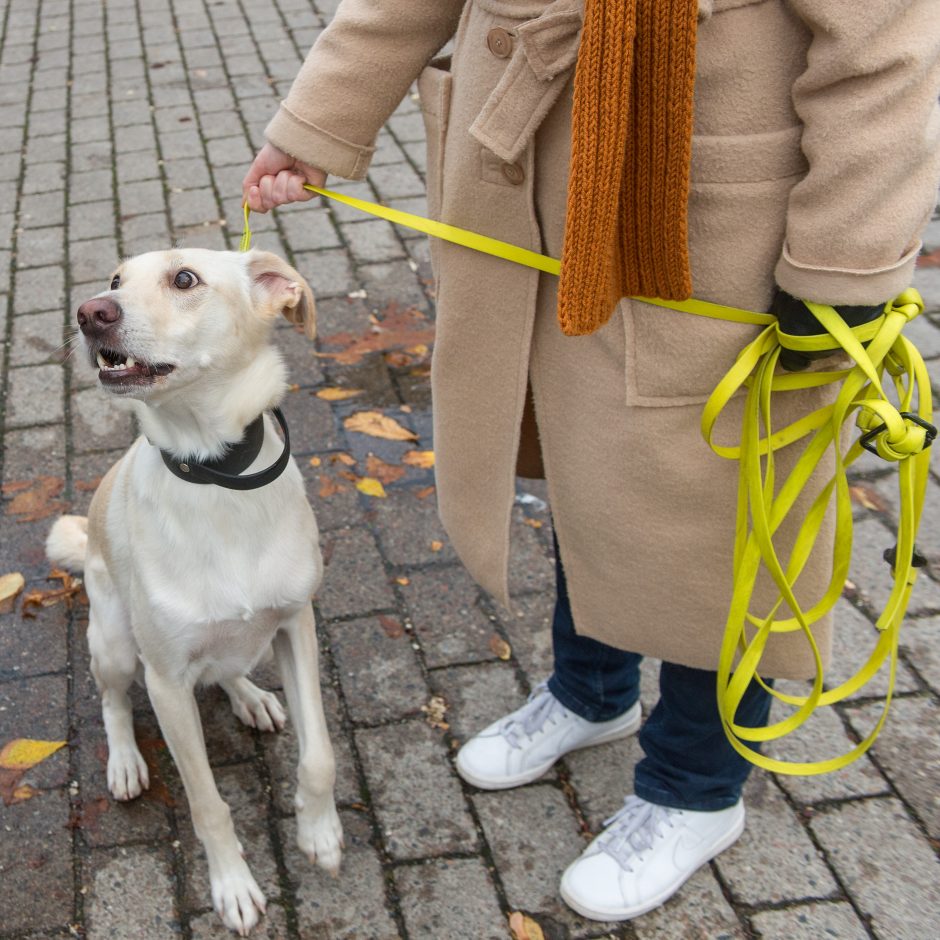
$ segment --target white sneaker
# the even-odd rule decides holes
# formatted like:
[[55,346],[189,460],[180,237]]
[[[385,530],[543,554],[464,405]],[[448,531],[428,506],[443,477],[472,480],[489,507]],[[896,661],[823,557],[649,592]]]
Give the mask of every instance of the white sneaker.
[[639,701],[622,715],[605,722],[590,722],[570,712],[554,697],[544,682],[536,687],[524,706],[489,726],[469,740],[458,752],[456,766],[459,773],[466,781],[482,789],[493,790],[515,787],[538,779],[563,755],[573,750],[612,741],[635,733],[641,722],[641,710]]
[[584,917],[601,921],[629,920],[660,906],[700,867],[735,842],[744,830],[745,813],[742,801],[729,808],[713,812],[679,810],[653,804],[632,795],[626,798],[623,808],[605,822],[606,828],[562,875],[560,891],[563,900]]

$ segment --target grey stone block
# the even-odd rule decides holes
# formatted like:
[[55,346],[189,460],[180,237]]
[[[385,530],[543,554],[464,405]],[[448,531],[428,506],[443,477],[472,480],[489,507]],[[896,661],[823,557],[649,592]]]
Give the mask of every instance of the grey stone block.
[[139,938],[143,940],[162,940],[179,930],[178,916],[175,910],[173,881],[167,858],[163,852],[142,846],[93,851],[85,872],[85,904],[88,939],[93,940],[123,936]]
[[120,260],[116,239],[112,237],[104,237],[75,242],[70,245],[69,264],[73,283],[94,282],[101,284],[102,291],[110,281],[110,276]]
[[500,614],[514,655],[533,686],[550,674],[554,665],[551,634],[551,624],[555,601],[554,592],[513,596],[510,610],[501,610]]
[[392,565],[420,565],[435,562],[445,563],[456,561],[456,555],[443,529],[433,500],[417,498],[415,488],[395,489],[390,487],[386,490],[388,498],[372,500],[372,508],[381,546],[385,556]]
[[220,216],[218,203],[214,192],[208,188],[169,193],[169,205],[174,228],[197,225],[206,222],[217,221]]
[[565,756],[564,761],[578,797],[578,804],[593,832],[597,835],[603,828],[603,822],[621,808],[625,796],[633,792],[633,774],[635,766],[644,756],[636,734],[621,740],[572,752]]
[[71,410],[73,425],[73,445],[77,453],[129,447],[136,435],[131,417],[128,413],[117,408],[109,395],[96,385],[71,394]]
[[390,609],[394,604],[394,596],[387,582],[380,556],[370,535],[364,528],[332,531],[321,539],[324,555],[328,559],[322,585],[317,593],[318,606],[323,615],[328,618],[369,613],[378,609]]
[[752,921],[762,940],[818,940],[821,936],[835,940],[868,940],[870,935],[849,903],[834,903],[815,903],[772,911],[759,912],[753,916]]
[[449,853],[476,851],[478,842],[472,819],[465,806],[461,788],[453,776],[441,732],[418,720],[356,732],[355,739],[361,755],[372,800],[388,853],[395,859],[417,858]]
[[113,237],[115,233],[115,204],[113,198],[107,198],[100,201],[70,206],[68,214],[68,235],[70,242],[79,241],[102,237]]
[[51,422],[61,422],[64,416],[63,397],[63,375],[60,365],[40,365],[9,370],[8,381],[9,385],[6,404],[6,421],[7,427],[28,425]]
[[60,363],[66,358],[66,350],[63,346],[63,313],[58,311],[49,313],[26,315],[14,318],[10,362],[13,366],[36,365],[54,363]]
[[871,918],[871,927],[876,936],[902,940],[919,940],[932,934],[940,913],[940,881],[936,876],[936,858],[928,843],[909,819],[897,800],[870,800],[834,807],[811,820],[810,825],[823,847],[831,863],[862,914]]
[[334,249],[299,253],[294,256],[297,269],[310,284],[317,297],[343,297],[358,287],[349,257],[344,250]]
[[[287,916],[283,907],[269,901],[264,914],[260,921],[252,930],[251,936],[257,940],[285,940],[291,935],[287,925]],[[190,923],[193,940],[230,940],[232,933],[214,910],[193,919]]]
[[[6,743],[17,738],[24,738],[48,741],[66,741],[68,737],[68,717],[66,713],[67,678],[64,674],[45,675],[0,682],[0,741]],[[31,787],[36,790],[48,790],[61,787],[69,781],[69,748],[63,747],[19,776],[18,785]]]
[[747,825],[741,839],[719,856],[715,862],[734,898],[746,903],[777,902],[793,899],[830,897],[838,892],[838,886],[798,818],[769,778],[765,775],[753,774],[746,785],[744,799],[747,812]]
[[913,667],[930,686],[935,694],[940,694],[940,617],[931,617],[924,620],[906,622],[901,632],[900,641],[901,647]]
[[357,263],[381,262],[390,261],[404,257],[405,252],[395,233],[393,226],[387,222],[376,220],[342,225],[342,231],[353,257]]
[[418,714],[428,697],[427,687],[412,647],[412,640],[397,616],[383,616],[332,624],[327,628],[339,678],[351,717],[355,722],[376,723]]
[[428,680],[434,693],[442,697],[447,705],[445,719],[449,725],[451,733],[461,744],[493,722],[523,705],[527,695],[518,682],[511,666],[507,662],[433,670]]
[[418,865],[401,866],[395,870],[395,879],[401,895],[402,912],[410,935],[416,937],[471,937],[475,940],[501,940],[506,937],[506,919],[500,910],[498,898],[481,859],[432,860]]

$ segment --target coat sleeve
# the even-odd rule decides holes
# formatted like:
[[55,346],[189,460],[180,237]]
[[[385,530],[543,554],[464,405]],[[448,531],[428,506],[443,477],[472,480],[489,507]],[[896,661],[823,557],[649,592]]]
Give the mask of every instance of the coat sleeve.
[[351,179],[363,179],[375,149],[374,142],[378,132],[432,56],[449,40],[456,30],[464,0],[343,0],[331,22],[312,47],[288,94],[265,131],[266,138],[284,152],[335,175]]
[[805,69],[793,86],[793,103],[803,124],[802,146],[809,165],[808,174],[792,190],[788,204],[786,242],[775,273],[778,285],[794,296],[829,304],[879,304],[909,287],[923,230],[936,203],[940,166],[940,11],[936,0],[883,0],[861,3],[856,0],[790,0],[791,6],[812,33]]

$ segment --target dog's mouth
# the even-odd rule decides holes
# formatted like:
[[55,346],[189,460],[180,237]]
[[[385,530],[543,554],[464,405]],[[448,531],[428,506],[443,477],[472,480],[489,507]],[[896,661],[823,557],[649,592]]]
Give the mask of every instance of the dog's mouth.
[[98,377],[102,385],[115,387],[126,386],[144,386],[152,384],[160,377],[168,375],[176,367],[167,363],[155,363],[139,360],[127,352],[115,350],[105,347],[100,347],[92,352],[93,359],[99,370]]

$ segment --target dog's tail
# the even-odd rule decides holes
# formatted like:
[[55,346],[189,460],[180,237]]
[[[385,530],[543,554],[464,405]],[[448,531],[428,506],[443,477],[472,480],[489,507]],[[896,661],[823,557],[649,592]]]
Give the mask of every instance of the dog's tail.
[[46,540],[46,553],[48,558],[55,566],[81,573],[84,569],[88,538],[88,520],[84,516],[64,515],[55,522]]

